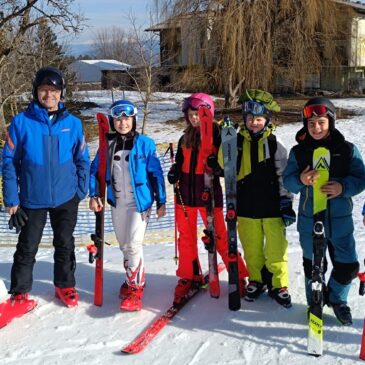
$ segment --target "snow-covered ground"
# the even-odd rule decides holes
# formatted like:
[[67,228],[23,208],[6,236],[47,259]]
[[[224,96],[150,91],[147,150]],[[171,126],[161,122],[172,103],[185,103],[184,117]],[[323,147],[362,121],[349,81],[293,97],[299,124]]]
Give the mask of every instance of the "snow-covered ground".
[[[0,331],[0,364],[89,364],[140,364],[175,365],[190,364],[209,365],[213,364],[248,365],[303,364],[348,365],[362,362],[358,359],[363,321],[365,314],[365,298],[358,296],[358,282],[354,280],[349,302],[353,313],[354,323],[352,327],[343,327],[338,324],[329,308],[324,308],[324,355],[318,359],[306,355],[307,335],[307,326],[301,251],[295,226],[288,228],[290,280],[290,289],[293,300],[293,308],[283,309],[264,294],[255,304],[242,301],[242,309],[237,312],[229,312],[227,294],[227,272],[221,274],[222,286],[219,300],[210,298],[207,292],[200,294],[191,301],[140,355],[122,355],[120,349],[129,342],[152,321],[171,305],[175,283],[174,243],[145,245],[145,255],[147,279],[143,311],[135,313],[120,312],[118,294],[120,284],[123,280],[122,255],[116,246],[105,247],[104,305],[100,308],[93,305],[93,283],[94,267],[88,263],[88,255],[84,247],[77,248],[77,285],[80,295],[80,305],[73,309],[64,308],[55,298],[52,277],[53,267],[52,248],[40,248],[34,271],[34,286],[31,294],[38,300],[38,307],[23,318],[16,320]],[[164,121],[179,116],[180,103],[184,95],[178,94],[156,102],[151,124],[161,131],[151,134],[156,140],[176,142],[181,132],[163,126]],[[365,157],[365,146],[363,140],[365,133],[365,99],[335,99],[336,107],[354,108],[359,114],[350,120],[336,122],[337,126],[350,141],[354,142]],[[365,245],[365,230],[362,224],[361,210],[365,197],[364,193],[354,198],[354,215],[358,252],[362,271],[364,271]],[[9,276],[14,248],[1,248],[0,277],[9,288]],[[294,143],[294,135],[301,125],[297,123],[278,127],[277,134],[286,144],[289,149]],[[100,110],[104,110],[110,103],[109,96],[99,92],[87,97],[100,104]],[[206,269],[207,257],[204,248],[200,245],[201,263]],[[125,97],[138,101],[133,94]]]

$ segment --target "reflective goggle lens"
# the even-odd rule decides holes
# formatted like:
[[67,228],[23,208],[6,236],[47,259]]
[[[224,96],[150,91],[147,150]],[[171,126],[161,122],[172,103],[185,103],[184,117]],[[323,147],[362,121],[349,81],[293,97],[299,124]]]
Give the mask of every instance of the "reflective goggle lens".
[[248,101],[244,102],[242,107],[243,113],[255,115],[263,115],[267,113],[266,108],[260,103],[253,101]]
[[323,115],[328,113],[327,109],[325,105],[310,105],[305,107],[304,106],[303,112],[304,118],[308,119],[309,118],[313,116],[313,115],[318,116]]
[[183,112],[187,111],[189,108],[194,110],[198,110],[199,108],[203,106],[209,108],[210,110],[210,105],[203,101],[203,100],[196,98],[192,98],[190,97],[185,99],[182,108]]
[[110,115],[114,118],[119,118],[123,116],[130,117],[132,117],[136,115],[136,111],[134,106],[127,104],[121,104],[114,106],[110,111]]

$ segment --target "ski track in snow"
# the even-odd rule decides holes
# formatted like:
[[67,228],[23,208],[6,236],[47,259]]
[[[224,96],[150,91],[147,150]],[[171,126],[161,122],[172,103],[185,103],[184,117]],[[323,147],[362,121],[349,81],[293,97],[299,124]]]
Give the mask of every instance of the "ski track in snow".
[[[53,253],[50,248],[40,248],[34,271],[34,283],[32,294],[38,301],[38,305],[33,311],[0,330],[0,365],[17,365],[22,362],[33,365],[105,364],[206,365],[218,364],[223,365],[308,365],[348,365],[364,363],[358,359],[365,308],[365,298],[358,296],[358,281],[354,280],[350,293],[349,304],[352,308],[354,323],[352,327],[339,326],[330,308],[324,308],[324,356],[317,358],[306,355],[307,337],[307,326],[301,251],[295,225],[287,229],[289,248],[290,290],[294,306],[290,309],[281,308],[265,294],[255,304],[242,301],[241,311],[229,312],[227,293],[227,272],[221,273],[221,296],[218,300],[210,298],[208,290],[201,292],[165,327],[142,353],[135,355],[121,354],[120,349],[132,340],[171,305],[176,282],[173,244],[145,245],[146,279],[147,283],[142,312],[127,313],[119,311],[119,287],[124,278],[121,253],[117,246],[105,247],[104,305],[100,308],[93,305],[93,289],[94,267],[88,263],[88,254],[85,248],[77,248],[77,285],[80,295],[79,308],[66,309],[54,297],[54,288],[52,283]],[[161,121],[181,115],[178,107],[185,94],[172,95],[160,94],[166,99],[155,102],[151,125],[153,129],[163,131],[151,136],[157,140],[177,142],[182,130],[174,130],[173,126],[166,127]],[[333,99],[337,107],[352,108],[360,114],[349,120],[336,122],[339,130],[365,154],[364,134],[365,110],[365,99]],[[364,192],[354,198],[354,215],[355,231],[361,271],[364,271],[365,243],[365,230],[362,223],[361,210],[365,197]],[[8,288],[13,248],[1,248],[0,276]],[[289,149],[295,142],[293,137],[302,124],[297,123],[278,127],[277,134]],[[87,112],[105,111],[110,102],[109,96],[102,92],[88,93],[88,97],[101,105],[99,109]],[[207,270],[207,256],[202,244],[198,244],[203,270]],[[126,97],[136,101],[138,97],[129,92]]]

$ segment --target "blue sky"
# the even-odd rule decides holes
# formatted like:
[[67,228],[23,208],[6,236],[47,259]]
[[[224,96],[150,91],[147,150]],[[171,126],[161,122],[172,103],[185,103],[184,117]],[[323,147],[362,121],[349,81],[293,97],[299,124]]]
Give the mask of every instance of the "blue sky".
[[127,18],[128,14],[132,12],[135,17],[138,24],[147,27],[149,26],[149,9],[153,4],[153,0],[76,0],[74,4],[74,8],[79,8],[81,12],[88,19],[87,21],[88,27],[85,27],[84,31],[80,34],[78,38],[71,40],[71,43],[90,43],[95,32],[100,28],[114,26],[119,26],[126,29],[130,28],[130,23]]

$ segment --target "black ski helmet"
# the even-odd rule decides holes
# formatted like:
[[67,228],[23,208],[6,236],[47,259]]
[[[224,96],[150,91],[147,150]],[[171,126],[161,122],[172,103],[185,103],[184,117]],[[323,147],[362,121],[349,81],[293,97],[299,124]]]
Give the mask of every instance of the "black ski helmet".
[[[328,99],[324,97],[320,96],[318,97],[314,97],[308,100],[306,104],[304,105],[302,113],[302,118],[304,126],[307,128],[307,124],[308,120],[311,116],[316,115],[326,114],[329,119],[329,127],[331,131],[335,128],[336,114],[335,107],[333,103]],[[316,113],[315,106],[324,107],[324,113]],[[313,108],[307,108],[311,106]]]
[[55,87],[61,91],[61,99],[65,94],[66,90],[66,86],[65,79],[62,72],[58,69],[49,65],[38,70],[33,81],[32,86],[33,86],[32,93],[34,99],[38,101],[38,95],[37,90],[39,86],[44,85],[50,85]]

